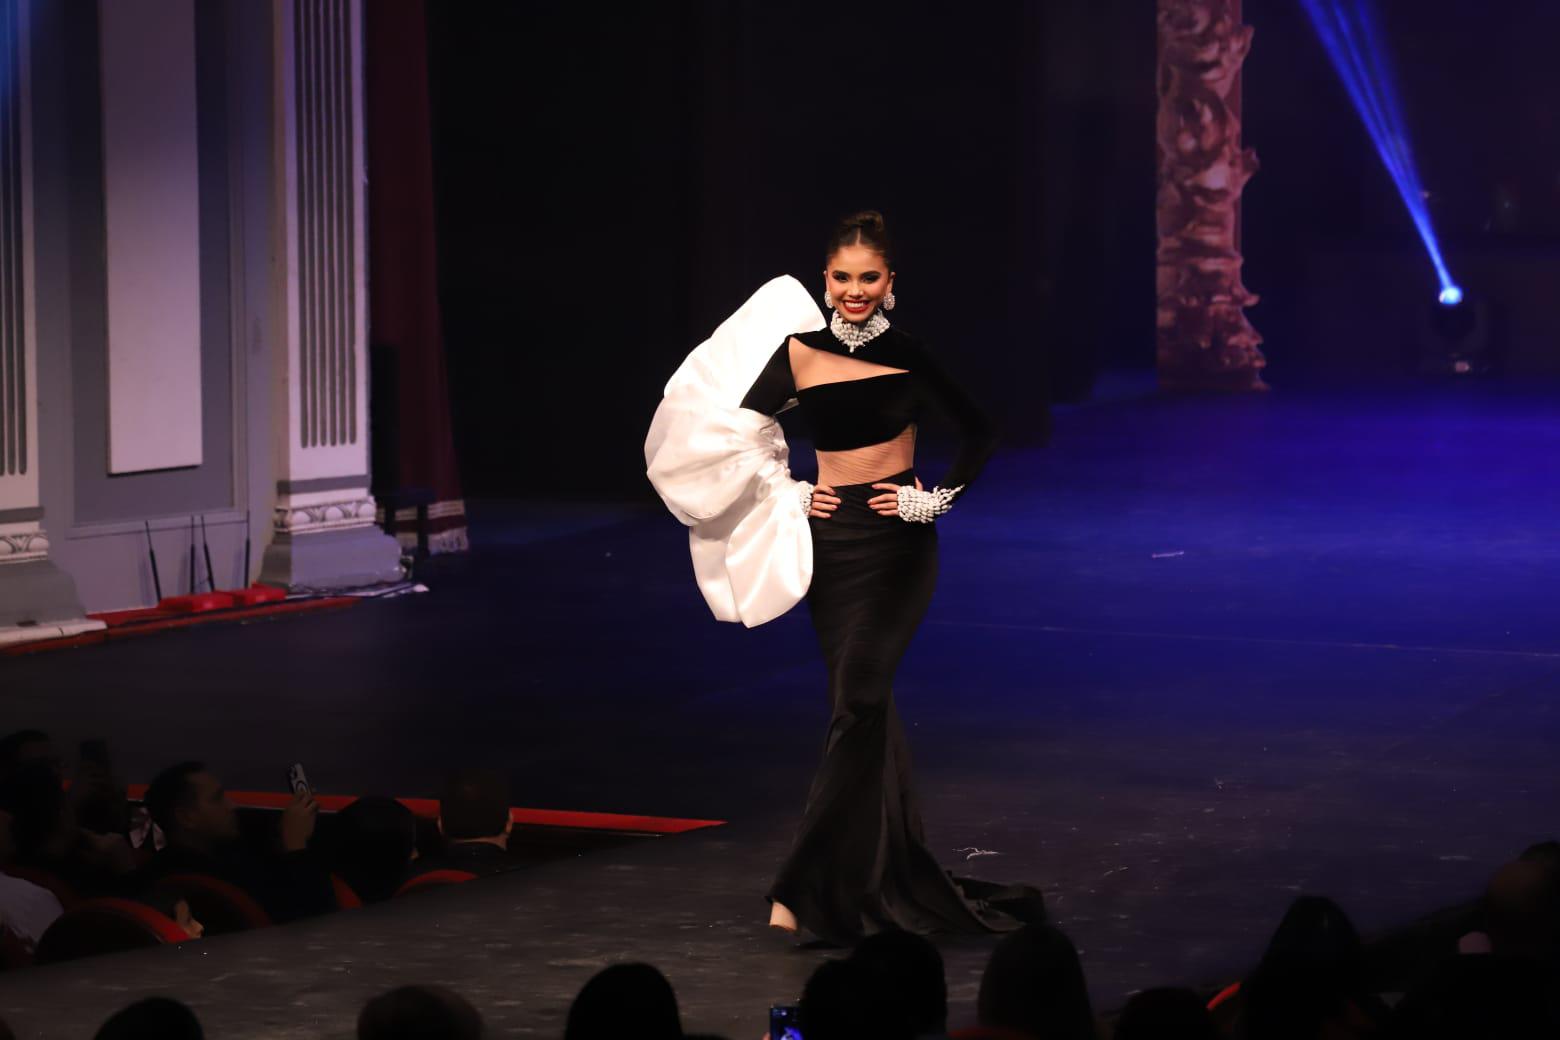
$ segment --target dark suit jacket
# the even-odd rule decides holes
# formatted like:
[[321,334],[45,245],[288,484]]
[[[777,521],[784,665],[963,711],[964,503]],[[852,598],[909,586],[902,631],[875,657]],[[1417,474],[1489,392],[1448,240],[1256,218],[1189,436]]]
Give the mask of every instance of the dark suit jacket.
[[264,908],[273,921],[282,922],[335,909],[335,900],[328,873],[314,854],[308,850],[261,858],[250,854],[240,848],[217,854],[207,854],[169,846],[155,854],[149,862],[131,875],[130,885],[132,892],[145,892],[166,876],[189,873],[210,875],[232,883],[243,889]]
[[413,865],[413,877],[437,870],[449,869],[466,871],[482,877],[507,872],[527,866],[529,861],[496,846],[483,842],[448,842],[442,851],[431,856],[418,859]]

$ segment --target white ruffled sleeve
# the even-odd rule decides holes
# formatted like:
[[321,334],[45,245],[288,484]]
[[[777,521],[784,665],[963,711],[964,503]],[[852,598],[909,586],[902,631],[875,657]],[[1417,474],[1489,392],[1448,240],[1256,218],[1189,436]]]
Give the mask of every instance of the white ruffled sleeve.
[[799,486],[788,471],[788,448],[777,420],[738,404],[770,356],[787,335],[823,327],[823,318],[800,284],[788,276],[768,282],[687,358],[668,384],[645,441],[647,476],[673,515],[690,527],[690,547],[696,580],[716,618],[756,626],[784,614],[805,596],[812,574],[811,534],[800,504]]

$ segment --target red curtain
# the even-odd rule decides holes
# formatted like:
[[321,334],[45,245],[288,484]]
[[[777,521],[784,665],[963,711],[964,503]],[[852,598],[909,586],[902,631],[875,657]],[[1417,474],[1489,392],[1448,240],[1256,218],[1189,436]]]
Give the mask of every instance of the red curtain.
[[416,544],[417,508],[427,507],[429,546],[434,552],[459,551],[469,546],[450,415],[451,406],[438,293],[427,35],[424,0],[375,0],[363,4],[365,23],[365,119],[368,190],[369,322],[374,493],[394,516],[390,529],[407,545]]

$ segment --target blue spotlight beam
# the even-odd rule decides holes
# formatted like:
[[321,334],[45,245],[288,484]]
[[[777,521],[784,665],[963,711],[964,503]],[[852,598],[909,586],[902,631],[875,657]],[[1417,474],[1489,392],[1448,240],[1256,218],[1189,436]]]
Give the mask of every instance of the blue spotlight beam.
[[1441,300],[1461,299],[1461,291],[1452,280],[1431,223],[1422,186],[1408,143],[1406,126],[1378,24],[1370,0],[1301,0],[1400,196],[1423,243],[1441,285]]

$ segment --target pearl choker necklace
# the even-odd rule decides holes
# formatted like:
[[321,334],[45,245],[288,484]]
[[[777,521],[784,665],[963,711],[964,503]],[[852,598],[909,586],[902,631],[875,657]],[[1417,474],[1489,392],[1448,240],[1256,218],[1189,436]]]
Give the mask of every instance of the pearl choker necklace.
[[875,311],[867,321],[858,324],[847,321],[835,310],[830,320],[830,331],[839,341],[846,345],[850,353],[879,336],[890,327],[890,323],[880,310]]

